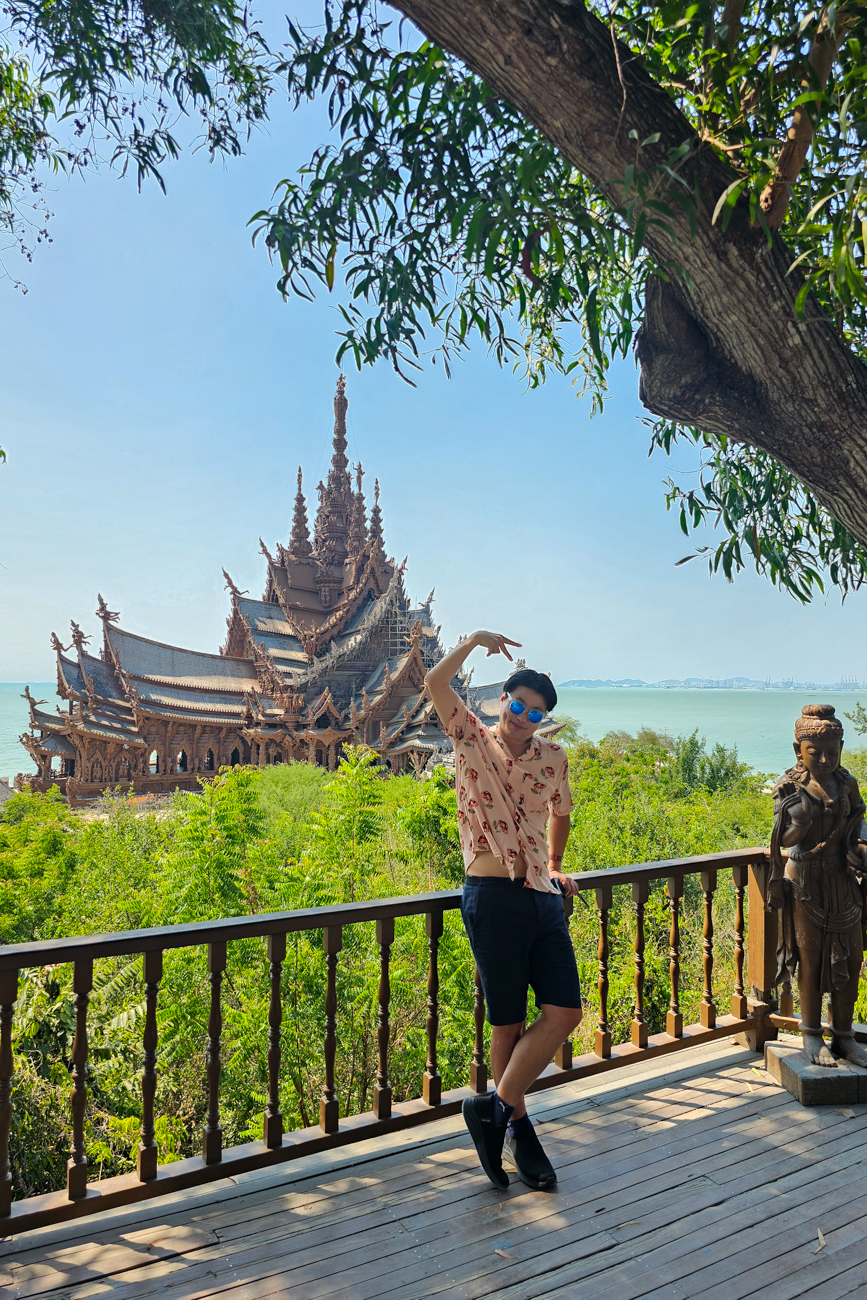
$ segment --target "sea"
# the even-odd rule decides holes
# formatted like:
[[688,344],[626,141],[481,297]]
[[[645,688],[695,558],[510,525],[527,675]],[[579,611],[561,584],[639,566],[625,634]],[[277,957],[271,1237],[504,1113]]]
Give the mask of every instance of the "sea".
[[[612,730],[634,733],[643,726],[675,736],[692,734],[696,729],[710,746],[718,742],[737,747],[739,757],[760,772],[776,775],[792,764],[793,726],[803,704],[817,702],[833,704],[846,729],[850,746],[859,748],[867,744],[867,737],[857,737],[845,717],[860,700],[867,708],[867,692],[826,692],[718,689],[610,688],[560,689],[556,714],[577,720],[581,733],[596,741]],[[28,725],[29,709],[21,695],[24,684],[0,683],[0,778],[36,770],[18,738]],[[30,683],[35,698],[47,700],[46,710],[53,713],[56,700],[55,683]]]
[[867,737],[857,736],[845,716],[860,701],[867,707],[867,692],[762,690],[663,688],[562,688],[555,713],[577,719],[581,733],[596,741],[610,731],[621,730],[633,734],[643,726],[672,735],[691,735],[696,729],[711,747],[716,742],[737,747],[739,758],[759,772],[777,775],[792,765],[794,758],[792,748],[794,723],[805,703],[827,703],[833,705],[846,731],[844,739],[854,748],[867,747]]

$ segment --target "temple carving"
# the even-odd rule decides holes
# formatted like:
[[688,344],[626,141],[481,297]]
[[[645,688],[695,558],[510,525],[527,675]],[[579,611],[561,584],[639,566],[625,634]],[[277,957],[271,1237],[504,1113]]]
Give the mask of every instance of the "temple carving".
[[224,766],[305,760],[334,770],[344,744],[369,744],[393,771],[420,771],[447,746],[423,682],[425,672],[443,653],[431,611],[433,594],[413,607],[404,588],[405,566],[386,556],[378,481],[369,514],[363,490],[363,468],[347,462],[345,381],[341,375],[337,385],[332,459],[326,482],[320,482],[312,537],[300,468],[289,543],[272,551],[259,539],[268,572],[261,601],[240,590],[223,569],[231,604],[225,642],[218,654],[202,653],[150,640],[125,630],[100,594],[96,611],[103,628],[99,652],[74,621],[68,646],[52,632],[51,643],[57,655],[57,691],[65,705],[52,714],[26,690],[31,715],[30,730],[20,738],[38,767],[38,776],[20,775],[16,782],[40,791],[56,783],[70,800],[88,799],[114,787],[143,793],[198,788],[199,778]]

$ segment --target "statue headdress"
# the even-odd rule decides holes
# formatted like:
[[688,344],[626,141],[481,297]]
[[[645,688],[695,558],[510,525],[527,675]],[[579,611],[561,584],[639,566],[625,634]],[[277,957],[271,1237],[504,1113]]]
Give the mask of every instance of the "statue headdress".
[[802,707],[801,715],[795,722],[795,739],[799,742],[810,737],[827,736],[833,736],[843,740],[843,728],[841,722],[836,718],[834,706],[823,704],[808,704]]

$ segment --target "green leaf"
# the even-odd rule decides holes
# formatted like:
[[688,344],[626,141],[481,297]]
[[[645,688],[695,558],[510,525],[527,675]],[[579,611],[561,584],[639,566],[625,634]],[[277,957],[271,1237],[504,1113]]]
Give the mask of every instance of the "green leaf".
[[337,251],[337,244],[335,240],[328,252],[325,265],[325,280],[328,290],[333,290],[335,269],[335,259]]
[[722,193],[718,199],[714,208],[712,216],[712,225],[716,225],[718,219],[721,213],[726,206],[733,207],[740,193],[746,182],[746,178],[739,178],[732,182]]

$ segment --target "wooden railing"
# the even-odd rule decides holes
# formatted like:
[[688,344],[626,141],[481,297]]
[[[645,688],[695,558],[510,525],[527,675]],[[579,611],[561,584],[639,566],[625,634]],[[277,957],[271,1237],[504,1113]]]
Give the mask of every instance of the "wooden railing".
[[[0,1236],[184,1188],[432,1120],[457,1112],[464,1097],[489,1090],[484,1045],[484,1005],[477,971],[475,980],[474,1039],[468,1062],[468,1087],[443,1092],[436,1049],[440,1021],[438,950],[446,911],[460,906],[460,890],[409,897],[0,947]],[[767,918],[763,904],[766,855],[761,848],[582,873],[574,877],[580,892],[593,891],[598,915],[598,1018],[593,1052],[574,1059],[572,1041],[565,1042],[533,1087],[534,1091],[738,1032],[755,1049],[777,1034],[768,1017],[776,1010],[772,998],[776,917]],[[72,962],[75,1024],[71,1061],[71,1138],[66,1190],[14,1201],[9,1154],[13,1099],[12,1029],[20,969]],[[142,1043],[141,1130],[136,1173],[90,1182],[85,1143],[88,1065],[88,1007],[96,959],[142,954],[145,1011]],[[160,1165],[155,1137],[155,1101],[159,1052],[157,1010],[164,951],[207,944],[210,993],[206,1059],[207,1106],[201,1156]],[[220,1115],[222,988],[229,942],[255,936],[266,937],[270,984],[267,1097],[262,1140],[224,1150]],[[279,1088],[283,1010],[281,981],[287,933],[321,929],[326,960],[324,1078],[318,1126],[284,1134]],[[338,1014],[337,973],[345,926],[375,923],[380,959],[377,1036],[378,1066],[371,1112],[341,1118],[335,1084]],[[425,1023],[428,1050],[418,1098],[394,1105],[389,1077],[390,1002],[389,964],[397,917],[424,916],[428,951]],[[636,920],[634,952],[634,1010],[628,1042],[613,1044],[609,1018],[609,916],[615,886],[630,885]],[[670,919],[670,999],[665,1032],[650,1035],[645,1012],[645,910],[652,880],[665,879]],[[699,876],[704,900],[702,996],[697,1024],[684,1026],[680,993],[681,911],[685,876]],[[713,900],[720,872],[732,872],[735,898],[733,994],[730,1013],[721,1013],[714,996]],[[746,895],[750,920],[745,975]],[[571,913],[574,900],[566,899],[563,906]]]

